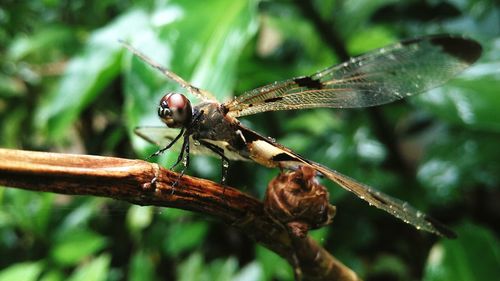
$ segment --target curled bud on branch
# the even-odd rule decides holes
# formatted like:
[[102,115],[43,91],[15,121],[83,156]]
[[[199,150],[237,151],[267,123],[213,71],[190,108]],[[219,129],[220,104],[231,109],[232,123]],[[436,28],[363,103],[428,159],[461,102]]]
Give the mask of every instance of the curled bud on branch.
[[306,166],[302,166],[294,171],[283,172],[270,182],[267,189],[264,204],[265,211],[277,221],[287,226],[290,233],[297,237],[301,238],[305,237],[310,229],[316,229],[322,227],[331,223],[335,214],[336,209],[335,206],[329,204],[329,194],[326,188],[318,183],[315,170]]

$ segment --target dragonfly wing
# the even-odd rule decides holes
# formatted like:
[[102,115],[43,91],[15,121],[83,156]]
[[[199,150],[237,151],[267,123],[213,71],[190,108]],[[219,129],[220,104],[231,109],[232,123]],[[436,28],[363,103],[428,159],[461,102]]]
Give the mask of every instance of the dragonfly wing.
[[[180,131],[179,129],[175,129],[164,127],[137,127],[134,131],[135,134],[147,141],[158,146],[160,148],[166,147],[178,135]],[[231,160],[247,161],[248,159],[237,153],[228,147],[230,146],[225,142],[221,141],[205,140],[224,150],[224,156]],[[197,145],[198,142],[191,137],[190,138],[190,153],[198,155],[206,155],[219,158],[221,157],[201,144]],[[177,152],[181,152],[182,139],[174,144],[169,150]]]
[[384,104],[423,92],[442,84],[460,72],[478,59],[482,50],[481,46],[475,41],[455,36],[444,35],[425,37],[404,41],[369,53],[352,59],[342,64],[325,69],[310,76],[301,77],[278,82],[249,91],[223,105],[229,114],[236,117],[270,111],[325,107],[336,108],[355,108],[372,106]]
[[395,198],[374,189],[334,170],[325,167],[317,163],[311,162],[310,165],[322,174],[345,189],[352,192],[362,199],[368,202],[368,203],[389,213],[409,224],[413,225],[418,229],[424,230],[442,236],[450,238],[455,238],[456,234],[441,223],[429,216],[413,207],[408,203]]
[[172,71],[160,65],[131,45],[124,41],[120,40],[120,43],[131,52],[145,63],[158,70],[166,77],[177,83],[182,87],[188,90],[192,94],[203,101],[216,101],[216,98],[209,92],[202,89],[196,87],[192,85],[186,81],[181,77]]
[[336,171],[328,168],[318,163],[308,160],[297,154],[288,148],[259,135],[251,130],[241,128],[243,134],[247,140],[251,141],[249,144],[253,159],[272,166],[284,168],[295,169],[301,165],[309,166],[343,188],[353,193],[370,204],[385,211],[407,223],[414,225],[416,228],[447,237],[452,238],[456,236],[452,231],[442,224],[414,208],[407,203],[376,190]]

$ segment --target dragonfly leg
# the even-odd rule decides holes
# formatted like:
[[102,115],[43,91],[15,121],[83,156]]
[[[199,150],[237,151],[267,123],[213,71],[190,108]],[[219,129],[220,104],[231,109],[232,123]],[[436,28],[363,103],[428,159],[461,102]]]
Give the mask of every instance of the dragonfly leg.
[[[189,162],[189,138],[192,133],[191,129],[192,129],[194,125],[199,119],[203,113],[203,111],[199,111],[201,112],[195,113],[193,120],[190,125],[187,129],[186,134],[184,134],[184,138],[181,150],[176,162],[174,164],[170,169],[172,170],[174,168],[180,163],[184,158],[185,160],[185,162]],[[172,146],[180,137],[183,133],[185,128],[182,128],[181,133],[165,148],[161,150],[165,150]],[[183,154],[187,154],[185,159]],[[184,164],[185,167],[188,164]]]
[[[185,137],[184,135],[184,139],[181,152],[176,162],[171,168],[172,169],[175,167],[182,161],[182,168],[179,175],[177,179],[172,185],[172,187],[173,187],[177,186],[179,181],[185,173],[185,172],[189,165],[190,160],[189,141],[189,135],[186,135]],[[173,194],[173,189],[172,192]]]
[[[189,162],[189,135],[185,135],[184,138],[181,150],[178,157],[176,161],[171,167],[170,169],[173,170],[182,160],[184,168],[185,167],[188,166]],[[184,172],[184,169],[181,171]]]
[[149,159],[155,157],[161,154],[173,146],[179,139],[184,133],[185,130],[186,129],[182,128],[179,133],[168,145],[152,154],[147,158]]
[[204,141],[200,141],[200,143],[221,157],[222,169],[221,168],[222,175],[221,180],[221,184],[225,185],[226,182],[229,165],[229,160],[224,154],[224,150],[217,146],[211,143]]

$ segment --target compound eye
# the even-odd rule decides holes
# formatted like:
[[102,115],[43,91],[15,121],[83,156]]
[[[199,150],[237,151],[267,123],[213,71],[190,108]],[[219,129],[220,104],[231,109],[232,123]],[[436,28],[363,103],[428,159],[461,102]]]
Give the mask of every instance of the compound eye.
[[187,126],[191,122],[192,114],[192,110],[190,102],[184,95],[176,93],[168,93],[161,99],[159,105],[158,114],[161,120],[169,127],[173,128],[177,128]]
[[165,95],[160,101],[159,107],[158,110],[158,114],[161,119],[165,118],[169,118],[172,114],[172,113],[168,105],[167,98],[166,100],[167,95]]

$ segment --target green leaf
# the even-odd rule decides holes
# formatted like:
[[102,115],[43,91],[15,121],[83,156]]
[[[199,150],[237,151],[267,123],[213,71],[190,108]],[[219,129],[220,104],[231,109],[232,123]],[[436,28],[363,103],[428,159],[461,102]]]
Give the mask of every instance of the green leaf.
[[392,276],[398,280],[403,280],[408,279],[408,268],[399,257],[394,256],[385,254],[381,254],[376,258],[375,263],[371,269],[371,274],[376,275],[378,274],[382,276],[387,275]]
[[183,220],[189,220],[194,214],[193,212],[184,210],[183,209],[169,208],[161,208],[159,212],[159,217],[170,223],[175,223],[176,221]]
[[26,233],[40,237],[44,237],[47,231],[52,213],[53,204],[55,196],[54,194],[46,193],[34,193],[30,191],[10,189],[5,190],[5,204],[4,206],[7,211],[9,219],[14,225],[21,228]]
[[232,281],[244,281],[263,280],[264,276],[262,266],[258,263],[254,261],[248,264],[241,269],[232,279]]
[[80,262],[86,257],[95,253],[102,249],[107,243],[106,238],[91,231],[79,228],[66,232],[60,236],[52,250],[51,257],[59,264],[64,266],[76,264]]
[[69,27],[61,25],[42,26],[42,29],[37,31],[33,36],[26,36],[23,34],[15,38],[7,51],[7,54],[9,58],[16,61],[23,59],[28,56],[35,56],[46,59],[48,57],[48,52],[54,51],[54,45],[63,45],[65,41],[68,41],[74,34]]
[[54,269],[53,269],[48,272],[44,273],[40,281],[64,281],[65,279],[64,275],[61,269],[56,268]]
[[230,257],[224,260],[220,259],[216,260],[211,263],[209,268],[210,270],[210,280],[232,281],[233,280],[233,276],[237,270],[238,266],[238,262],[235,257]]
[[43,268],[41,262],[26,262],[24,263],[18,263],[10,266],[0,271],[0,281],[10,281],[14,280],[33,281],[38,280],[38,276],[39,276]]
[[309,232],[309,234],[314,240],[318,242],[318,244],[323,245],[328,237],[331,229],[328,227],[321,227],[323,228],[316,229]]
[[117,39],[127,38],[130,33],[141,29],[148,20],[144,12],[133,10],[112,22],[107,26],[93,32],[80,54],[70,60],[58,87],[45,98],[35,114],[35,125],[41,130],[46,130],[51,139],[59,138],[67,132],[68,127],[72,125],[82,110],[84,110],[111,81],[119,73],[122,48]]
[[71,232],[82,227],[84,227],[89,224],[91,220],[93,220],[96,215],[100,215],[108,199],[101,198],[97,197],[83,197],[78,202],[79,204],[69,210],[69,212],[65,217],[58,225],[57,231],[59,235],[67,235],[66,232]]
[[476,186],[485,186],[491,188],[496,188],[497,183],[500,179],[499,171],[500,167],[498,160],[500,156],[500,151],[497,144],[498,134],[464,131],[451,130],[445,130],[440,133],[434,132],[436,141],[434,141],[428,149],[426,157],[420,166],[417,175],[419,180],[428,191],[430,195],[427,200],[436,202],[434,204],[445,204],[448,202],[462,198],[465,191]]
[[9,98],[23,95],[26,91],[26,85],[19,79],[5,75],[4,76],[1,72],[0,75],[0,98]]
[[275,253],[261,246],[256,246],[256,257],[260,264],[262,268],[264,277],[262,280],[271,280],[275,279],[286,280],[293,280],[293,271],[290,265],[282,258]]
[[[263,19],[262,33],[271,33],[268,35],[262,35],[258,42],[257,51],[269,61],[261,66],[260,64],[258,69],[242,69],[248,71],[243,77],[242,82],[248,84],[247,80],[254,82],[250,87],[242,90],[249,90],[257,86],[287,79],[291,77],[311,74],[321,69],[331,66],[337,62],[334,54],[328,47],[319,33],[315,32],[315,28],[311,21],[298,15],[294,6],[291,7],[278,2],[276,9],[280,11],[273,17],[267,17]],[[271,44],[278,45],[274,48],[266,51],[260,49],[259,45]],[[253,57],[251,57],[253,64],[260,62]],[[272,60],[282,60],[281,65]]]
[[[255,34],[257,26],[256,15],[256,1],[250,0],[241,1],[221,0],[210,2],[212,9],[224,11],[224,13],[220,13],[218,17],[214,17],[213,10],[206,9],[198,4],[190,3],[195,10],[189,9],[196,13],[197,23],[191,20],[189,24],[195,24],[197,32],[201,36],[197,42],[193,42],[190,38],[181,38],[177,46],[185,50],[186,47],[192,50],[195,48],[201,48],[192,72],[190,81],[194,84],[210,91],[221,101],[230,94],[234,86],[238,55],[251,37]],[[174,26],[179,27],[184,22],[177,22]],[[193,29],[194,26],[186,27]],[[202,30],[199,29],[203,26]]]
[[458,230],[458,234],[459,238],[454,240],[444,240],[433,246],[429,255],[426,266],[423,281],[448,281],[469,281],[494,280],[500,276],[500,244],[498,240],[492,232],[485,228],[467,223],[461,226]]
[[133,205],[128,209],[127,216],[127,224],[131,232],[136,232],[141,230],[150,225],[152,221],[154,212],[154,208],[150,206],[141,206]]
[[347,43],[347,48],[350,54],[354,56],[362,54],[375,49],[383,47],[392,43],[396,42],[397,40],[392,32],[386,28],[381,26],[373,26],[375,27],[366,28],[360,31],[353,34],[352,35]]
[[22,107],[17,107],[10,110],[8,115],[3,119],[3,123],[0,127],[0,133],[2,136],[1,142],[2,146],[6,148],[10,147],[14,148],[19,147],[21,142],[19,137],[23,131],[23,127],[22,125],[25,119],[29,114],[29,109]]
[[193,280],[200,281],[218,280],[219,281],[230,281],[235,280],[234,277],[238,267],[238,262],[236,258],[232,257],[225,259],[218,259],[213,261],[208,265],[204,263],[202,255],[198,253],[194,253],[179,266],[177,274],[178,280],[187,281]]
[[181,224],[177,223],[170,226],[168,233],[166,233],[165,238],[163,245],[165,252],[171,256],[175,256],[184,251],[190,250],[201,244],[208,230],[208,226],[206,222],[202,221],[196,221],[194,222],[185,222]]
[[203,272],[203,258],[201,254],[197,252],[195,252],[181,264],[177,268],[177,281],[198,281],[207,280],[208,275]]
[[102,255],[78,267],[74,273],[66,280],[71,281],[102,281],[107,280],[108,273],[111,259],[108,255]]
[[129,270],[128,280],[135,281],[148,280],[152,281],[156,279],[155,276],[155,269],[152,257],[141,251],[141,252],[136,253],[132,256],[131,263]]
[[346,1],[337,6],[335,10],[335,20],[336,26],[342,27],[336,29],[341,32],[345,39],[351,35],[351,34],[355,34],[362,30],[365,24],[366,25],[370,18],[376,10],[386,5],[397,2],[397,0],[355,0],[351,1]]

